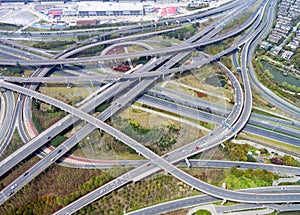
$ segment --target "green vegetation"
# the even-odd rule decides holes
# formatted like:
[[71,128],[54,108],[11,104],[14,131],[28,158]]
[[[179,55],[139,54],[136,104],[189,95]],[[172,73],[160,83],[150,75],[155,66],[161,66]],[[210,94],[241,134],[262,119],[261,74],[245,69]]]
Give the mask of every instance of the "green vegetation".
[[279,176],[273,173],[266,170],[262,170],[258,169],[254,170],[250,168],[247,170],[239,170],[234,166],[229,170],[227,171],[227,175],[223,182],[225,182],[228,189],[233,189],[231,190],[246,188],[256,187],[267,186],[271,186],[273,181],[279,179]]
[[58,135],[51,140],[51,144],[53,147],[57,147],[58,146],[66,140],[68,139],[66,137],[61,135]]
[[[254,154],[257,149],[247,144],[237,144],[230,142],[226,142],[224,143],[225,147],[224,150],[226,155],[228,156],[230,160],[237,161],[246,161],[255,162],[256,160],[251,156],[247,156],[247,154],[249,151],[253,153]],[[268,154],[268,151],[265,149],[261,149],[260,152],[262,154]]]
[[91,204],[77,212],[74,214],[87,214],[91,213],[105,215],[110,214],[119,215],[123,214],[124,210],[127,212],[155,204],[183,197],[191,196],[193,192],[190,187],[171,176],[165,175],[160,174],[133,184],[130,184],[123,188],[115,191],[109,194],[98,201]]
[[300,181],[296,181],[298,182],[282,182],[278,184],[279,186],[292,185],[300,185]]
[[0,66],[0,73],[1,73],[6,76],[20,76],[24,74],[24,70],[19,64],[15,66]]
[[[1,23],[0,21],[0,30],[11,31],[15,31],[17,30],[21,27],[23,26],[18,26],[13,24],[5,23]],[[1,32],[2,35],[2,33],[4,34],[7,32]]]
[[300,70],[300,48],[297,48],[297,49],[294,54],[290,62],[293,66],[294,64],[295,69]]
[[160,127],[156,127],[151,129],[143,127],[135,120],[131,119],[123,119],[119,117],[117,117],[114,122],[118,128],[119,129],[126,134],[139,142],[144,144],[152,150],[160,154],[164,152],[167,152],[168,147],[169,148],[177,142],[177,138],[179,134],[179,127],[178,129],[175,125],[171,125]]
[[97,46],[90,48],[84,50],[77,54],[73,55],[73,57],[82,57],[94,55],[99,55],[105,47],[104,45],[101,45]]
[[34,49],[35,48],[48,49],[48,50],[55,49],[63,49],[67,47],[69,45],[75,44],[77,42],[73,40],[63,41],[58,40],[56,41],[41,42],[37,42],[33,44]]
[[32,119],[34,124],[38,131],[39,132],[40,132],[47,128],[65,116],[66,116],[66,112],[62,111],[55,107],[47,107],[49,106],[43,107],[46,105],[45,104],[35,100],[33,100],[33,104],[32,108],[33,110]]
[[226,33],[240,26],[248,20],[252,14],[252,12],[248,12],[246,13],[242,16],[237,19],[234,20],[228,24],[227,25],[223,24],[223,30],[219,32],[219,35]]
[[194,214],[197,215],[211,215],[211,212],[206,210],[199,210]]
[[274,117],[277,118],[281,118],[276,115],[272,114],[268,112],[267,112],[257,109],[254,107],[253,110],[254,113],[260,114],[266,116]]
[[11,141],[7,146],[3,153],[2,153],[0,157],[0,161],[4,160],[4,159],[19,148],[24,145],[24,144],[19,135],[17,130],[15,130],[12,137]]
[[173,38],[178,39],[182,41],[190,37],[196,33],[198,29],[199,25],[199,23],[193,23],[193,24],[189,26],[185,26],[182,28],[175,31],[171,31],[165,34],[164,35],[163,37]]
[[[12,168],[11,171],[10,171],[3,175],[0,179],[0,185],[2,188],[7,186],[29,169],[38,162],[40,161],[40,158],[34,155],[32,155],[30,156]],[[1,211],[0,213],[1,215]]]
[[280,68],[284,66],[282,63],[282,65],[279,63],[284,61],[280,58],[272,55],[268,52],[267,53],[263,50],[262,50],[258,52],[257,56],[258,56],[257,60],[253,60],[253,66],[258,78],[260,82],[282,98],[290,101],[294,104],[297,105],[297,101],[300,99],[300,95],[296,94],[292,94],[288,92],[285,91],[288,91],[298,93],[300,92],[300,87],[294,86],[296,85],[287,84],[286,82],[280,83],[272,80],[273,76],[268,70],[263,71],[263,63],[268,59],[266,56],[270,57],[268,58],[272,58],[276,61],[280,61],[274,64]]
[[102,104],[96,108],[96,112],[101,112],[108,108],[110,105],[111,104],[105,103],[103,104]]
[[[228,48],[233,44],[234,40],[234,38],[228,38],[226,39],[221,41],[210,45],[205,46],[203,50],[200,47],[200,51],[202,51],[212,56],[217,54]],[[221,58],[226,60],[226,57],[223,57]]]
[[117,175],[124,173],[124,169],[119,169],[115,168],[108,170],[90,170],[67,168],[59,166],[55,164],[50,167],[3,204],[0,209],[0,214],[50,214],[98,187],[106,183],[111,180]]
[[281,161],[282,160],[284,165],[291,166],[300,167],[300,162],[297,161],[297,160],[292,157],[288,155],[283,155],[285,156],[281,157]]
[[[143,159],[139,156],[135,157],[136,153],[134,150],[125,144],[117,140],[113,137],[110,135],[103,132],[99,132],[99,130],[93,130],[95,131],[91,132],[89,136],[85,138],[80,142],[80,146],[83,151],[89,156],[92,156],[92,158],[97,158],[101,157],[101,159],[125,159],[127,158],[123,156],[128,156],[129,153],[129,155],[128,159]],[[92,151],[90,151],[90,148],[92,148]]]

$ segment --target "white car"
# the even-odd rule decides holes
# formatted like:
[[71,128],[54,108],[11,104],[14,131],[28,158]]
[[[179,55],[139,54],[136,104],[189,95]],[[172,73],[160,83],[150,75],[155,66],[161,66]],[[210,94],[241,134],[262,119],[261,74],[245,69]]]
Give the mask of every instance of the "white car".
[[15,184],[11,186],[11,190],[12,190],[18,186],[16,182]]

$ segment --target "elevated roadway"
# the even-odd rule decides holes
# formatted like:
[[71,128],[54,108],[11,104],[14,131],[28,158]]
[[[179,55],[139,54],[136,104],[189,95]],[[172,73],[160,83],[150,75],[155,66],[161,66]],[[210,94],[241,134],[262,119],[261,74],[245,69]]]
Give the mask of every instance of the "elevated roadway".
[[[19,150],[15,153],[10,157],[15,157],[15,159],[8,159],[5,164],[8,164],[6,165],[2,165],[2,170],[1,168],[3,174],[10,168],[16,163],[23,157],[30,152],[34,152],[37,148],[39,146],[47,140],[48,139],[42,138],[43,139],[39,138],[36,139],[26,146],[25,145],[26,149],[25,151],[22,146],[22,152],[23,156],[17,156],[17,154],[16,153],[21,153],[21,150]],[[55,130],[59,130],[51,127],[51,135],[49,132],[50,129],[47,129],[47,133],[45,130],[45,135],[43,131],[43,136],[47,136],[52,138],[55,134]],[[66,127],[69,123],[63,122],[65,121],[60,121],[60,122],[55,124],[55,125],[57,128],[59,124],[61,129],[66,128]],[[41,75],[46,74],[49,69],[47,67],[45,70],[44,68],[40,74],[38,69],[35,73]],[[25,107],[29,107],[29,101],[30,100],[25,101],[24,107],[25,105]],[[32,90],[35,89],[36,85],[33,85],[31,88]],[[120,84],[116,84],[119,85],[118,88],[113,88],[112,90],[116,89],[120,89]],[[26,113],[27,117],[29,114],[28,112],[29,108],[26,110],[28,111],[25,110],[27,114]],[[61,55],[59,54],[55,57],[59,57]],[[162,62],[164,60],[162,59],[158,59]],[[110,96],[113,95],[117,95],[115,94],[109,94]],[[155,63],[159,64],[159,60]],[[210,28],[214,27],[214,25],[213,24]],[[71,46],[70,50],[74,49]],[[65,57],[65,54],[62,56],[60,57]],[[109,98],[106,96],[104,96],[104,98]],[[29,145],[31,149],[30,151],[29,149]],[[192,39],[195,40],[195,37]],[[4,170],[4,166],[6,167]],[[101,100],[104,101],[106,100]],[[27,153],[24,152],[26,151]]]
[[[177,169],[172,166],[168,165],[168,163],[161,159],[151,152],[150,151],[148,155],[148,150],[142,152],[142,154],[146,155],[150,158],[157,164],[161,167],[175,176],[182,179],[184,175],[185,176],[183,181],[184,181],[190,185],[195,184],[198,189],[204,186],[200,184],[205,184],[205,187],[206,186],[210,187],[210,191],[212,189],[219,189],[201,182],[200,182],[189,176]],[[118,131],[118,137],[126,143],[128,143],[128,141],[132,141],[132,143],[131,147],[135,148],[137,151],[144,150],[143,147],[141,149],[139,144],[129,139],[120,133]],[[67,105],[62,104],[50,98],[48,98],[48,103],[49,101],[52,105],[54,102],[61,106],[59,107],[63,109],[66,111],[71,112],[71,111],[76,115],[80,113],[78,110],[76,110],[73,108],[70,109]],[[29,93],[29,90],[27,90],[19,88],[20,89],[13,89],[22,92],[20,93],[33,94],[33,96],[37,97],[42,100],[47,101],[46,97],[42,95],[38,95],[37,93],[33,92]],[[97,121],[92,117],[86,116],[85,120],[86,120],[93,124],[99,124],[100,128],[105,130],[106,129],[104,125],[103,125]],[[232,194],[224,191],[222,195],[228,193],[227,196],[231,199]],[[1,85],[3,85],[7,88],[12,88],[6,83],[2,82]],[[234,198],[243,199],[243,195],[241,194],[240,193],[238,197],[232,197]],[[117,135],[113,133],[113,128],[109,133],[116,136]],[[260,198],[264,195],[260,195],[260,196],[256,198]],[[251,201],[248,197],[246,201]],[[207,189],[205,188],[201,188],[205,190]],[[208,192],[212,194],[212,191]],[[219,196],[218,195],[217,192],[215,195]],[[294,199],[295,197],[290,196]],[[265,200],[263,201],[267,201],[269,200]],[[153,158],[150,157],[153,156]],[[252,196],[247,196],[250,197]]]

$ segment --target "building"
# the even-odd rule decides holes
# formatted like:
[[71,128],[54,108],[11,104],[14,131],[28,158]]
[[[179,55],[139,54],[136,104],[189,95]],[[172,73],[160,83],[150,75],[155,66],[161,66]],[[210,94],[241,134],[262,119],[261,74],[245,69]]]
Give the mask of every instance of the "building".
[[290,51],[284,51],[282,55],[282,59],[283,58],[287,60],[290,60],[294,53]]
[[48,10],[48,15],[52,18],[60,18],[63,14],[63,10],[65,9],[59,8],[51,8],[49,9]]
[[275,46],[275,47],[271,49],[272,54],[277,55],[279,55],[280,51],[281,53],[282,48],[279,46]]
[[143,16],[144,14],[143,6],[141,3],[121,2],[118,3],[114,2],[78,2],[77,7],[77,11],[78,15],[82,17],[99,16]]
[[291,41],[287,46],[289,46],[291,49],[296,50],[298,48],[299,44],[299,42],[295,40]]
[[272,48],[272,45],[265,41],[264,41],[260,43],[260,46],[262,49],[269,50]]

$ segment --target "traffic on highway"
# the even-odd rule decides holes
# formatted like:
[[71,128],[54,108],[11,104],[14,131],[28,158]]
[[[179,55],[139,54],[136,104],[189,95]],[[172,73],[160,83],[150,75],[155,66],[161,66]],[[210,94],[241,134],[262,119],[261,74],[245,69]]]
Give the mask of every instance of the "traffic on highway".
[[[81,41],[57,51],[53,52],[31,46],[13,39],[23,37],[18,31],[0,38],[2,49],[0,56],[1,70],[17,67],[24,75],[1,74],[0,79],[1,96],[0,101],[0,204],[5,205],[47,171],[55,164],[67,168],[90,169],[112,169],[118,167],[127,169],[123,173],[96,187],[90,192],[81,194],[72,201],[60,205],[52,214],[71,214],[81,211],[105,196],[112,195],[129,184],[136,183],[163,172],[193,189],[205,194],[148,206],[127,213],[124,208],[124,214],[161,214],[171,211],[219,202],[234,201],[236,206],[220,206],[215,208],[220,214],[231,211],[250,210],[261,208],[277,211],[299,211],[300,193],[299,181],[289,185],[256,187],[249,189],[227,189],[225,181],[221,187],[191,175],[185,168],[201,168],[224,169],[244,171],[250,170],[267,171],[284,176],[283,178],[297,178],[300,174],[299,148],[300,108],[279,96],[264,86],[257,77],[253,63],[257,47],[268,34],[273,27],[271,20],[276,20],[277,0],[244,0],[229,2],[201,13],[171,18],[162,21],[133,24],[125,27],[110,28],[96,36],[85,35]],[[135,137],[150,131],[140,128],[136,118],[128,120],[139,135],[132,136],[129,131],[113,122],[121,123],[120,117],[130,116],[130,111],[137,113],[146,113],[152,116],[158,115],[167,122],[174,120],[201,130],[197,137],[161,153],[156,148]],[[100,132],[99,149],[105,133],[134,154],[144,158],[124,159],[101,159],[82,157],[74,152],[83,141],[89,140],[96,131]],[[246,159],[258,162],[229,161],[200,159],[206,152],[217,148],[224,149],[224,143],[244,142],[251,144],[252,149],[247,151]],[[202,89],[196,84],[189,85],[188,74],[193,74],[194,78],[204,76],[217,69],[216,74],[227,82],[222,87],[232,90],[220,96],[215,88]],[[45,88],[65,86],[68,90],[75,86],[90,86],[85,98],[72,103],[69,95],[54,90],[48,95]],[[179,42],[175,40],[164,47],[157,46],[157,38],[167,39],[165,35],[186,29],[190,26],[198,26],[196,32]],[[39,128],[36,115],[38,108],[55,117],[55,110],[62,115],[46,128]],[[36,154],[41,158],[10,179],[1,181],[15,172],[16,168]],[[288,156],[296,165],[292,167],[285,164],[278,165],[262,162],[273,157],[277,153],[276,164],[283,160],[279,155]],[[261,102],[274,105],[274,113],[261,111]],[[256,151],[258,145],[260,149],[267,148],[270,154],[268,159]],[[39,33],[34,32],[25,35],[27,39],[40,37]],[[87,56],[88,51],[102,47],[95,56]],[[20,144],[16,147],[12,147],[17,132]],[[126,67],[132,68],[126,72],[119,72],[113,69]],[[63,37],[74,35],[73,31],[62,33]],[[95,65],[106,67],[99,74]],[[60,144],[53,146],[49,146],[59,138]],[[225,41],[230,41],[229,47],[221,44]],[[144,59],[141,64],[137,65],[136,59]],[[211,48],[211,54],[205,53],[207,47]],[[29,76],[23,71],[32,70]],[[76,97],[78,92],[74,91],[72,96]],[[117,64],[124,61],[123,67]],[[88,141],[92,150],[94,146]],[[81,36],[85,33],[79,30]],[[221,52],[217,46],[222,46]],[[124,48],[124,52],[118,52]]]

